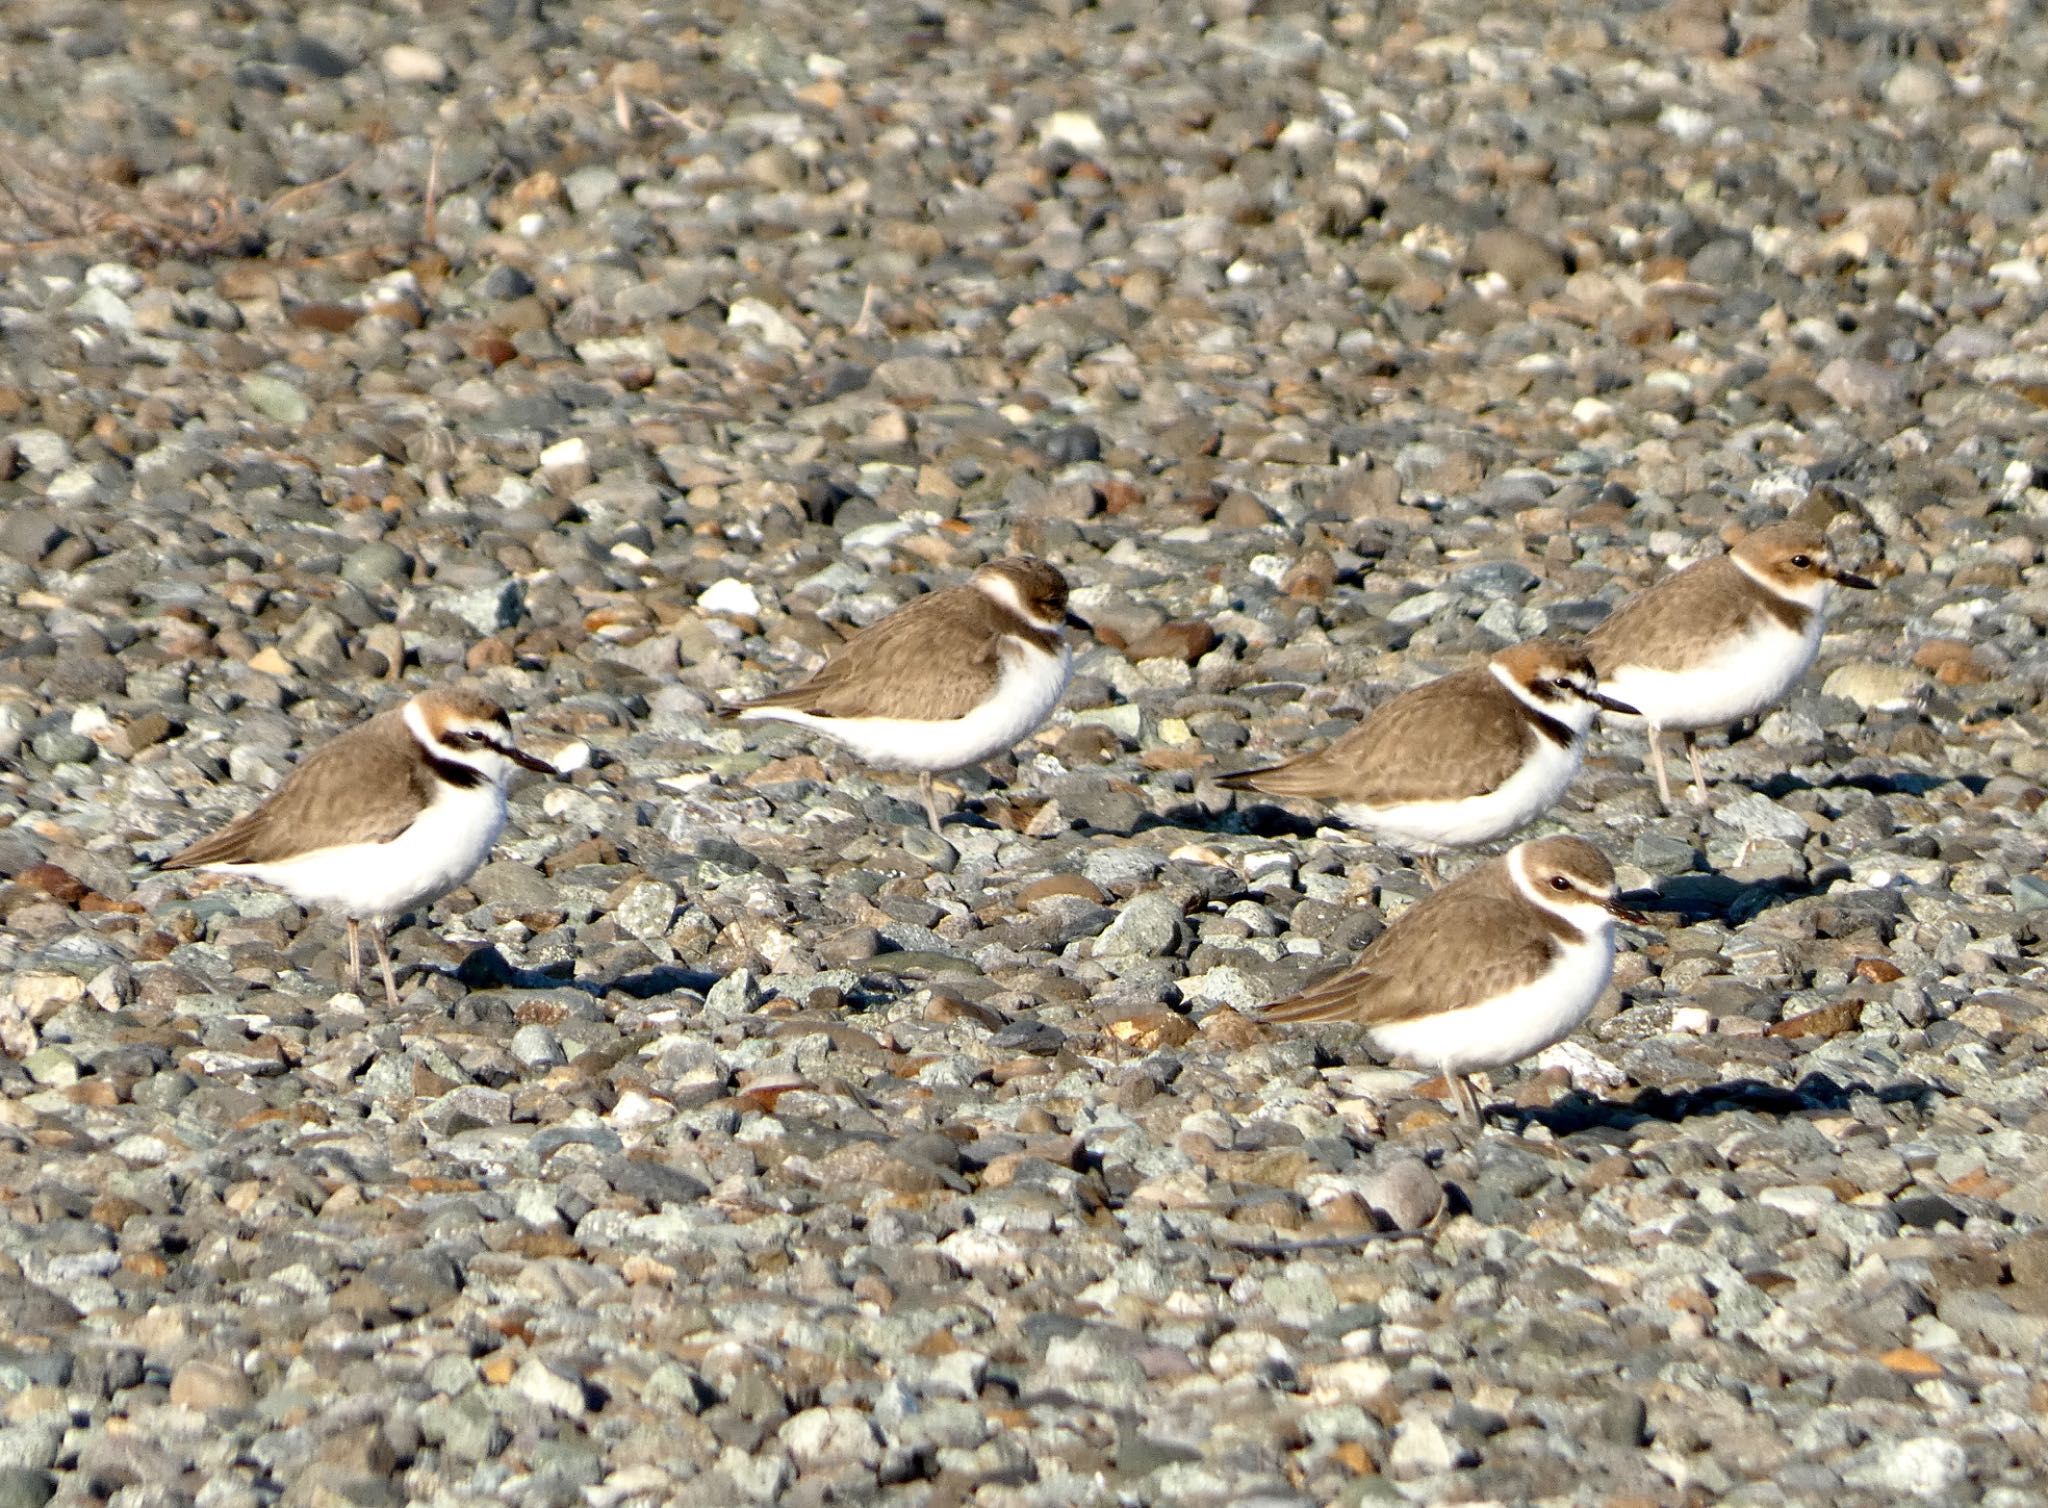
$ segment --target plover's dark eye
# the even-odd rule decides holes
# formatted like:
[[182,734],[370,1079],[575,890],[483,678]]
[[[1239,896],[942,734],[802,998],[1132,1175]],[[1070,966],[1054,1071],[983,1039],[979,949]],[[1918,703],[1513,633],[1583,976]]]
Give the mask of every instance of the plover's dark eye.
[[1554,875],[1550,882],[1552,889],[1562,892],[1570,890],[1572,884],[1567,877],[1562,875]]
[[1574,684],[1568,677],[1560,676],[1552,679],[1551,683],[1554,687],[1564,690],[1577,690]]
[[1803,570],[1812,568],[1813,562],[1812,558],[1804,553],[1792,556],[1789,562],[1794,568]]

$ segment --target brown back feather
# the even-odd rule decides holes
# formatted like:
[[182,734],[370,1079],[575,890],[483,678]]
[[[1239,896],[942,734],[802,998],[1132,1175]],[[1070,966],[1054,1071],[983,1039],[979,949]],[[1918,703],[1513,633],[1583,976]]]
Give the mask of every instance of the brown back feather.
[[[1499,786],[1519,769],[1537,735],[1518,702],[1484,666],[1457,672],[1402,693],[1375,709],[1365,720],[1322,749],[1269,768],[1223,777],[1222,785],[1274,795],[1355,802],[1373,806],[1450,799]],[[1424,758],[1394,757],[1401,744],[1426,751]]]
[[973,585],[962,585],[936,591],[916,599],[846,641],[817,673],[798,685],[734,708],[788,708],[827,717],[880,717],[926,721],[962,718],[982,703],[994,689],[1001,673],[1000,634],[1024,637],[1025,626]]
[[[160,862],[159,869],[188,869],[214,864],[277,862],[321,847],[392,841],[407,829],[433,797],[433,777],[424,763],[410,756],[414,742],[402,719],[402,709],[393,709],[347,731],[304,757],[270,799],[218,831]],[[306,841],[313,832],[321,835],[318,845]]]
[[[1694,563],[1626,600],[1584,637],[1582,644],[1600,676],[1608,676],[1628,663],[1676,672],[1714,656],[1727,641],[1744,633],[1761,616],[1770,615],[1775,599],[1749,579],[1727,556]],[[1799,628],[1805,625],[1804,609],[1800,609]]]
[[1570,930],[1568,924],[1530,907],[1515,891],[1502,856],[1416,904],[1368,946],[1352,967],[1297,995],[1263,1008],[1259,1018],[1269,1021],[1351,1021],[1369,1026],[1390,1024],[1481,1004],[1551,963]]

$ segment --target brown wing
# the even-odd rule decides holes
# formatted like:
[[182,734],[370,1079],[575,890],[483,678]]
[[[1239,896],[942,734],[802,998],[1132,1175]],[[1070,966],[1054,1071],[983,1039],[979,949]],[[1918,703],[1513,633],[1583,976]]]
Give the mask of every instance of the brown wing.
[[1611,675],[1620,665],[1631,664],[1666,670],[1682,670],[1711,656],[1721,644],[1745,631],[1761,608],[1757,596],[1737,567],[1725,556],[1695,563],[1627,600],[1583,638],[1583,646],[1600,676]]
[[797,686],[733,708],[786,708],[828,717],[880,717],[924,721],[948,720],[965,716],[987,699],[1001,675],[1000,635],[1009,622],[979,589],[965,584],[922,595],[844,643],[817,673]]
[[[161,870],[189,869],[214,864],[277,862],[319,847],[392,841],[407,829],[430,800],[430,771],[410,754],[411,740],[399,710],[392,710],[342,734],[305,757],[271,798],[224,828],[160,862]],[[320,835],[318,843],[307,841],[314,832]]]
[[1426,898],[1373,941],[1351,968],[1299,994],[1266,1007],[1259,1015],[1267,1021],[1349,1021],[1369,1025],[1385,1025],[1476,1005],[1511,988],[1555,959],[1558,937],[1505,892],[1504,884],[1475,883],[1476,874]]
[[1485,668],[1452,674],[1396,696],[1325,748],[1266,769],[1224,777],[1223,785],[1270,794],[1382,806],[1455,798],[1498,787],[1520,768],[1534,733],[1511,696]]

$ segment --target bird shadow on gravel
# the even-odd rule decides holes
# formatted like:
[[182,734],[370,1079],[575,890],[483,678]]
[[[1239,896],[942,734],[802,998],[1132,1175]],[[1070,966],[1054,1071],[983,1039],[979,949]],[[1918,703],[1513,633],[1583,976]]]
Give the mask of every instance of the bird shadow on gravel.
[[1626,892],[1620,898],[1625,905],[1649,913],[1673,913],[1685,924],[1713,918],[1737,927],[1772,907],[1825,894],[1836,876],[1829,871],[1804,881],[1787,878],[1747,882],[1722,873],[1702,872],[1661,878],[1653,888]]
[[1650,1122],[1676,1123],[1737,1111],[1785,1117],[1809,1113],[1848,1111],[1857,1096],[1870,1096],[1884,1104],[1910,1102],[1925,1109],[1928,1101],[1952,1093],[1939,1085],[1910,1079],[1881,1087],[1858,1080],[1842,1082],[1822,1072],[1812,1072],[1790,1088],[1752,1078],[1738,1078],[1675,1092],[1651,1087],[1629,1101],[1607,1100],[1574,1089],[1545,1108],[1496,1109],[1493,1114],[1504,1122],[1514,1122],[1519,1133],[1540,1125],[1556,1137],[1597,1130],[1625,1131]]
[[[1146,812],[1131,824],[1128,831],[1114,836],[1134,837],[1163,829],[1176,829],[1192,835],[1243,836],[1264,839],[1312,839],[1324,831],[1325,825],[1268,803],[1240,806],[1218,813],[1210,813],[1196,803],[1184,803],[1162,812]],[[1341,836],[1349,830],[1332,826],[1330,831]]]
[[514,964],[492,943],[474,949],[452,969],[437,969],[471,991],[500,990],[575,990],[598,997],[617,992],[642,1000],[682,991],[705,993],[723,977],[718,972],[679,966],[660,966],[606,981],[574,979],[560,972],[558,968],[523,968]]

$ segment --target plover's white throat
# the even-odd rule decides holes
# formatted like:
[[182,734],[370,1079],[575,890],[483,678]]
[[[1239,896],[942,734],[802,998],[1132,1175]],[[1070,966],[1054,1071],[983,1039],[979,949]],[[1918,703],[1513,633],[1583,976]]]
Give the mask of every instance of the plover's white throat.
[[983,565],[965,583],[921,596],[846,641],[817,673],[796,687],[728,709],[737,719],[782,721],[829,735],[874,768],[917,773],[931,831],[939,832],[932,775],[980,762],[1012,746],[1049,718],[1071,676],[1071,652],[1063,633],[1070,623],[1067,582],[1056,568],[1038,559],[1014,556]]
[[1823,533],[1804,524],[1782,523],[1751,532],[1726,554],[1693,564],[1627,600],[1585,638],[1585,649],[1599,673],[1603,690],[1638,709],[1647,726],[1649,754],[1664,807],[1670,807],[1670,789],[1660,740],[1664,729],[1681,730],[1691,766],[1695,799],[1704,805],[1707,798],[1695,733],[1754,715],[1778,701],[1815,660],[1834,586],[1869,589],[1874,583],[1838,567]]
[[158,868],[235,874],[275,886],[305,905],[339,914],[347,921],[351,988],[363,991],[360,927],[370,925],[389,1005],[399,1001],[383,932],[398,916],[453,889],[483,862],[506,822],[506,786],[515,766],[551,773],[554,767],[514,745],[505,712],[494,701],[464,688],[428,690],[331,740],[301,761],[270,799],[221,830],[162,860]]
[[1617,901],[1612,866],[1593,846],[1573,836],[1531,840],[1460,876],[1404,913],[1365,949],[1350,968],[1260,1013],[1264,1021],[1348,1021],[1362,1024],[1374,1049],[1402,1063],[1442,1072],[1455,1093],[1461,1113],[1477,1125],[1480,1110],[1464,1075],[1513,1063],[1563,1039],[1589,1015],[1612,974],[1614,919],[1644,920]]
[[1548,810],[1562,795],[1580,764],[1585,733],[1599,710],[1630,713],[1636,709],[1601,692],[1589,658],[1574,646],[1541,638],[1500,650],[1483,666],[1457,672],[1395,696],[1325,748],[1271,767],[1222,776],[1226,788],[1321,801],[1352,825],[1419,853],[1425,875],[1434,883],[1434,852],[1443,848],[1482,844],[1508,835]]

